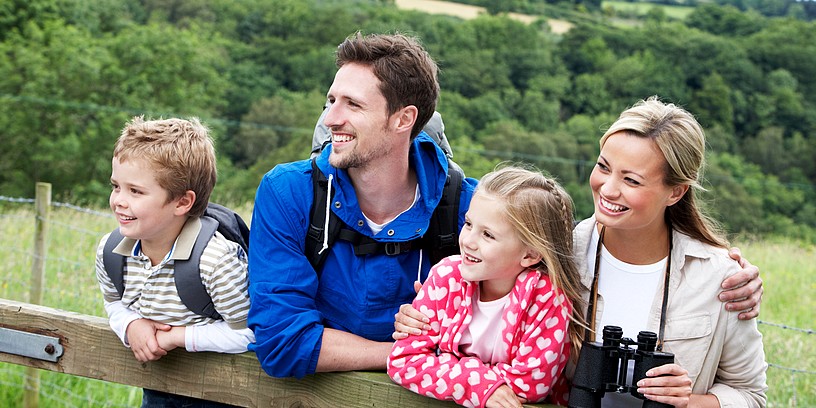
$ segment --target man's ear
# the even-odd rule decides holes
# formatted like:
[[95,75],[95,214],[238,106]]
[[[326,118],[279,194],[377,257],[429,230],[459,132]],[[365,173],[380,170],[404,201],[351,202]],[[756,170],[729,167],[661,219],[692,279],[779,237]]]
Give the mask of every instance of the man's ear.
[[521,261],[521,266],[527,268],[531,267],[538,264],[542,261],[542,256],[536,251],[529,249],[523,257]]
[[191,209],[195,202],[196,196],[195,192],[191,190],[187,190],[184,194],[175,201],[175,214],[179,216],[187,215]]
[[418,114],[418,109],[413,105],[409,105],[402,108],[393,114],[391,119],[397,133],[406,132],[410,133],[416,121]]

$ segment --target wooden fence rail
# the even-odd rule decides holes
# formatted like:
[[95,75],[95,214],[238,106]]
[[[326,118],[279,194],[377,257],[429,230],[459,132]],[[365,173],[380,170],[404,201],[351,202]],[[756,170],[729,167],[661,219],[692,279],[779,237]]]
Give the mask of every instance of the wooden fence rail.
[[[152,389],[248,407],[451,407],[456,405],[417,395],[395,384],[383,372],[361,372],[327,373],[312,375],[300,380],[270,378],[260,367],[254,354],[189,353],[183,350],[173,350],[156,362],[139,363],[109,328],[106,319],[31,304],[0,299],[0,328],[57,337],[65,352],[56,363],[8,353],[0,349],[0,361],[127,385]],[[533,408],[545,405],[528,405]]]

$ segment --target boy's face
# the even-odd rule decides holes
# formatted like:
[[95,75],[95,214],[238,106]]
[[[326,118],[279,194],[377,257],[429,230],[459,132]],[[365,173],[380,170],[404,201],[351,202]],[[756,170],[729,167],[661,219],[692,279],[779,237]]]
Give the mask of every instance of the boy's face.
[[155,176],[155,172],[144,160],[132,159],[122,162],[115,156],[112,163],[110,206],[119,224],[121,233],[128,238],[139,239],[149,242],[173,242],[178,232],[180,218],[186,221],[185,212],[179,213],[178,204],[181,198],[168,202],[168,192],[157,183]]

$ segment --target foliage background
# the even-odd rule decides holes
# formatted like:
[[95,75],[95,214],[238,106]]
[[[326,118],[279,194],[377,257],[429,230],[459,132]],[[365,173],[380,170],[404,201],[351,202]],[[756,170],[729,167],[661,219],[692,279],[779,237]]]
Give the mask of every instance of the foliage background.
[[[442,92],[439,105],[456,158],[469,176],[480,177],[502,159],[531,162],[558,177],[574,197],[579,218],[593,211],[586,181],[598,151],[597,139],[619,113],[640,99],[654,94],[692,110],[705,127],[709,138],[708,201],[716,217],[733,233],[778,234],[816,243],[816,108],[816,30],[805,5],[780,8],[771,0],[700,4],[679,21],[655,8],[630,25],[612,24],[613,9],[601,9],[601,2],[473,1],[498,13],[467,20],[396,9],[392,1],[233,0],[3,0],[0,7],[0,193],[31,198],[35,181],[52,182],[57,200],[97,206],[106,205],[111,149],[124,123],[132,116],[199,116],[212,130],[218,146],[220,173],[214,199],[231,205],[251,202],[260,177],[277,163],[306,158],[313,128],[334,75],[333,49],[347,36],[359,30],[365,33],[397,31],[418,36],[441,67]],[[553,34],[543,19],[528,26],[500,14],[508,9],[529,12],[552,12],[575,23],[575,27],[564,35]]]

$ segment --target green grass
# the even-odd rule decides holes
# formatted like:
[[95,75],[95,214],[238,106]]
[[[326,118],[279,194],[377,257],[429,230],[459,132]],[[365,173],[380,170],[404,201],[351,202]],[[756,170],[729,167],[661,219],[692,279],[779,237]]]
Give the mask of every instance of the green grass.
[[[112,218],[59,207],[52,210],[47,253],[45,286],[42,305],[97,316],[105,316],[94,270],[95,248],[101,236],[116,226]],[[816,304],[816,248],[785,240],[750,241],[736,240],[736,244],[752,263],[760,266],[765,288],[760,320],[802,329],[814,329]],[[767,361],[777,366],[768,369],[769,407],[816,406],[816,345],[813,334],[761,324]],[[0,277],[0,297],[18,301],[29,301],[34,223],[33,204],[0,202],[0,261],[3,267]],[[41,370],[40,405],[50,407],[134,407],[141,402],[141,389]],[[25,367],[0,362],[0,407],[21,407]],[[251,205],[237,209],[242,215],[249,214]],[[800,370],[807,373],[793,373],[785,368]]]
[[602,1],[602,10],[611,7],[618,14],[633,16],[645,16],[649,10],[653,8],[661,8],[665,14],[669,19],[678,20],[684,20],[694,9],[695,7],[658,4],[648,2]]

